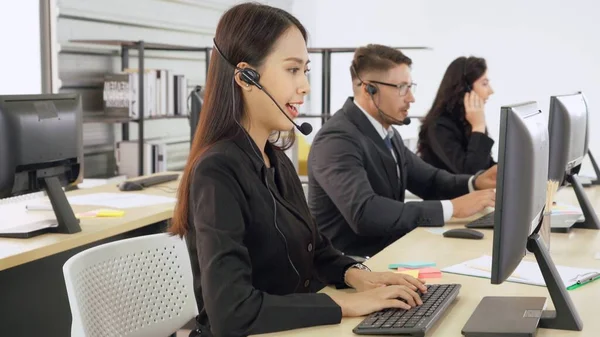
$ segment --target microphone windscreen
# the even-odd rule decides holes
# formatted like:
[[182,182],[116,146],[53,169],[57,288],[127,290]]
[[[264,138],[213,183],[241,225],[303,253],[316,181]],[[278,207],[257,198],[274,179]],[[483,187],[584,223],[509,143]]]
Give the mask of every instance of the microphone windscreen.
[[411,119],[410,117],[406,117],[403,121],[403,125],[409,125],[411,123]]
[[299,130],[302,134],[307,135],[308,135],[312,132],[313,128],[312,125],[306,122],[305,122],[300,125]]

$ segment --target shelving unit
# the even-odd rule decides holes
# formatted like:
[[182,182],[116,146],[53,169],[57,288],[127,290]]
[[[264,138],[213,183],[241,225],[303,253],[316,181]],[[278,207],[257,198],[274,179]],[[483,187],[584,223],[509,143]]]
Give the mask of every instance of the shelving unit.
[[89,117],[84,119],[84,122],[118,123],[122,124],[122,140],[129,140],[129,123],[133,122],[138,123],[138,174],[143,176],[144,150],[144,121],[149,120],[176,119],[189,118],[189,116],[162,116],[149,118],[144,116],[144,83],[143,78],[145,68],[144,55],[145,50],[175,51],[184,52],[205,52],[206,73],[208,69],[211,47],[195,47],[157,43],[150,43],[142,40],[138,41],[114,40],[71,40],[72,43],[77,43],[92,44],[110,46],[118,46],[121,50],[121,69],[124,70],[129,67],[129,60],[130,50],[137,50],[138,55],[139,98],[139,118],[135,119],[131,118],[97,117]]
[[[138,157],[139,175],[143,175],[144,149],[144,121],[149,120],[174,119],[181,118],[190,118],[190,116],[164,116],[149,118],[144,116],[144,86],[143,82],[144,66],[144,50],[150,50],[192,52],[204,52],[205,56],[205,68],[207,74],[209,65],[212,47],[195,47],[157,43],[150,43],[142,40],[138,41],[116,40],[72,40],[69,42],[113,46],[118,46],[121,50],[121,68],[124,70],[129,67],[129,54],[130,50],[137,50],[139,62],[138,68],[139,84],[139,99],[140,117],[136,119],[128,118],[120,118],[96,116],[84,118],[84,122],[118,123],[122,124],[122,140],[129,140],[129,123],[135,122],[139,124],[138,131]],[[320,118],[323,124],[331,117],[330,105],[331,87],[331,59],[333,54],[342,53],[354,53],[357,47],[333,47],[329,48],[308,48],[308,53],[321,54],[322,60],[322,68],[321,113],[310,113],[300,114],[298,118]],[[394,47],[395,49],[408,50],[429,50],[432,48],[419,46],[411,47]],[[197,118],[193,119],[191,124],[192,134],[196,126]]]

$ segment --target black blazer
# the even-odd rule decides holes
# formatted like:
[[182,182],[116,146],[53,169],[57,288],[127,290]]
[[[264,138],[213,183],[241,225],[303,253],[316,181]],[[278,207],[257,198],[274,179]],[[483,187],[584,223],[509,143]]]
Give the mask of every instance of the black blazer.
[[189,219],[191,226],[186,239],[192,263],[196,298],[200,312],[197,321],[217,336],[242,336],[319,325],[339,323],[341,319],[341,308],[326,294],[309,293],[310,281],[315,275],[324,283],[342,286],[345,269],[357,262],[341,254],[318,230],[309,212],[299,178],[290,160],[283,152],[269,145],[265,150],[271,161],[272,170],[266,167],[256,146],[243,131],[232,140],[220,141],[205,152],[195,167],[191,182]]
[[[468,175],[453,175],[428,165],[405,147],[399,133],[394,130],[393,143],[399,163],[400,180],[397,175],[396,164],[382,138],[361,110],[349,98],[341,109],[332,116],[318,132],[312,143],[308,160],[309,190],[309,207],[323,233],[330,238],[335,247],[347,254],[370,257],[419,225],[444,225],[442,204],[437,200],[454,198],[468,193]],[[405,189],[428,201],[404,203]]]
[[424,161],[435,167],[443,169],[452,173],[473,174],[479,171],[488,169],[496,164],[491,155],[491,149],[495,141],[485,134],[478,132],[473,132],[469,137],[465,134],[463,125],[450,117],[444,115],[439,117],[426,133],[426,136],[420,136],[419,142],[422,148],[419,154]]

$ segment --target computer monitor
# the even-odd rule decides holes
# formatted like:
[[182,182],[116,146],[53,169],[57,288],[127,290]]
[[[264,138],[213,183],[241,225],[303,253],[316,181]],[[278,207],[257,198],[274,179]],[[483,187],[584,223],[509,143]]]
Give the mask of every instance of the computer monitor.
[[[495,321],[506,318],[508,331],[532,317],[539,318],[538,327],[581,331],[582,324],[546,247],[539,233],[545,211],[549,153],[548,118],[539,110],[536,101],[501,107],[498,163],[491,277],[491,284],[501,284],[511,276],[528,250],[534,254],[555,307],[556,311],[543,311],[541,306],[536,312],[527,302],[530,298],[508,297],[485,297],[485,309],[478,307],[472,317],[486,317],[481,312],[492,309],[496,314],[488,318]],[[525,306],[525,312],[514,313],[514,310],[521,310]],[[541,298],[531,298],[536,304]]]
[[526,246],[528,238],[534,231],[543,217],[542,213],[546,202],[546,189],[548,173],[548,164],[549,148],[547,127],[548,123],[547,118],[539,111],[536,101],[521,104],[501,107],[501,111],[495,215],[492,279],[492,284],[500,284],[510,276],[526,254]]
[[[83,173],[82,118],[82,109],[80,96],[76,94],[47,94],[43,95],[20,95],[0,96],[0,199],[41,191],[46,192],[57,218],[57,226],[49,230],[60,233],[74,233],[82,231],[62,188],[74,184],[81,182]],[[4,237],[12,234],[2,233]]]
[[551,96],[550,100],[549,121],[550,151],[548,178],[559,182],[562,187],[572,184],[577,198],[586,221],[577,223],[573,227],[600,229],[600,222],[584,190],[578,175],[582,162],[588,151],[589,125],[589,114],[586,101],[582,92],[572,94]]

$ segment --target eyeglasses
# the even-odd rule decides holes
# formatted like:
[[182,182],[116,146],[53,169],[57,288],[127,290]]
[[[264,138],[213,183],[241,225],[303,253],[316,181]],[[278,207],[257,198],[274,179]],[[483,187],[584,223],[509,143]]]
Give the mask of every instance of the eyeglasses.
[[384,82],[374,81],[369,81],[373,83],[374,83],[388,86],[397,88],[399,92],[399,96],[403,96],[407,95],[409,90],[414,94],[416,93],[416,89],[417,85],[416,83],[406,84],[407,83],[399,84],[393,84]]

